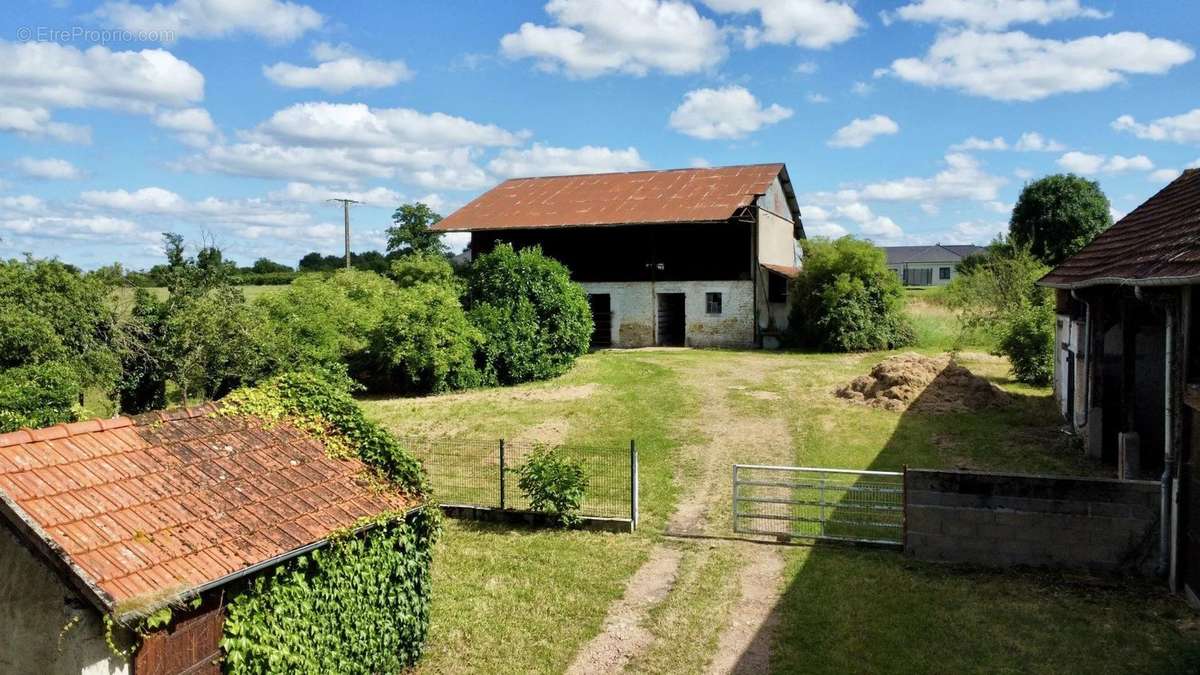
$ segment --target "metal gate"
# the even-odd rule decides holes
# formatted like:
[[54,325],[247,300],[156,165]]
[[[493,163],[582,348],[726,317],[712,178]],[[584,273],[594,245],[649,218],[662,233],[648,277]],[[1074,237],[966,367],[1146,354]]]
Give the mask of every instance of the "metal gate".
[[837,540],[886,545],[903,545],[904,495],[903,473],[893,472],[737,464],[733,468],[733,523],[735,532],[783,537]]

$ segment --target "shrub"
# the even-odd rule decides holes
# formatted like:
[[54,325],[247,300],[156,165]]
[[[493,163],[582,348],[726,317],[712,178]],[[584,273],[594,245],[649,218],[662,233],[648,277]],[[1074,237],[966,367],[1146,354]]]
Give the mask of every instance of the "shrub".
[[569,527],[580,523],[579,509],[589,482],[582,465],[578,460],[565,457],[553,449],[538,447],[518,469],[519,478],[518,485],[529,500],[533,510],[553,513],[561,525]]
[[12,431],[24,427],[37,428],[76,420],[75,405],[79,399],[82,389],[77,370],[70,364],[59,360],[31,365],[21,366],[0,371],[0,432]]
[[21,307],[10,307],[0,317],[0,369],[11,368],[65,358],[68,352],[50,320]]
[[142,287],[135,291],[133,306],[124,327],[128,338],[121,352],[121,377],[116,387],[121,411],[128,413],[139,413],[162,408],[166,405],[166,387],[167,375],[165,366],[164,341],[166,306]]
[[482,342],[482,335],[468,320],[452,287],[429,283],[419,283],[411,287],[398,289],[393,302],[386,308],[380,323],[371,334],[370,353],[376,364],[370,377],[375,388],[401,392],[424,393],[468,388],[480,385],[480,376],[475,364],[475,354]]
[[1018,381],[1035,385],[1050,385],[1053,379],[1054,361],[1054,311],[1049,304],[1024,307],[1013,315],[1008,321],[998,346],[998,351],[1009,358],[1014,376]]
[[219,398],[238,386],[252,383],[266,374],[268,367],[257,338],[262,320],[261,313],[246,303],[240,289],[230,286],[223,286],[194,297],[185,297],[171,305],[163,323],[161,355],[164,373],[179,387],[185,403],[191,398]]
[[469,317],[485,336],[481,359],[485,381],[511,384],[557,376],[570,368],[576,358],[587,351],[592,330],[590,309],[583,288],[571,281],[568,269],[557,261],[544,255],[538,247],[516,251],[509,244],[502,244],[490,253],[482,255],[472,264],[468,279]]
[[433,283],[453,287],[458,283],[453,267],[444,256],[431,253],[411,253],[393,261],[391,265],[390,277],[402,288],[411,287],[420,283]]
[[887,269],[883,252],[868,242],[847,236],[836,240],[814,239],[804,241],[804,264],[801,274],[793,283],[793,305],[789,323],[790,340],[800,346],[828,351],[857,351],[893,348],[911,344],[914,334],[902,312],[903,289],[895,274]]

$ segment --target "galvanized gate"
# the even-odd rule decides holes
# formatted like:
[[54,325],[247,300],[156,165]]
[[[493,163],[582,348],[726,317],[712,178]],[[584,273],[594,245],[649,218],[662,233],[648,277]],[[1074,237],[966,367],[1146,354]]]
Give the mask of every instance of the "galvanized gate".
[[738,464],[733,466],[733,523],[735,532],[793,538],[827,539],[886,545],[901,545],[903,541],[904,495],[903,473],[894,472]]

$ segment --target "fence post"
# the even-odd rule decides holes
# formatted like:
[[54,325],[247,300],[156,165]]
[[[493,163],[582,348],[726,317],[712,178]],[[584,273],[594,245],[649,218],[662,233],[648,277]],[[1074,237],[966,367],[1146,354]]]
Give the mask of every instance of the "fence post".
[[638,457],[635,440],[631,439],[630,443],[631,493],[631,529],[636,530],[638,521],[638,491],[639,487],[638,474]]
[[502,511],[506,508],[506,482],[505,459],[505,442],[503,438],[499,440],[499,469],[500,473],[499,494],[499,506]]

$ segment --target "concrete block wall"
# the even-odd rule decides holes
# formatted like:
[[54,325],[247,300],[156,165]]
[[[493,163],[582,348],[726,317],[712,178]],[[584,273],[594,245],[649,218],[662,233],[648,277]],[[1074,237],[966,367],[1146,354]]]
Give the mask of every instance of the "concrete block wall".
[[905,552],[916,559],[996,566],[1025,565],[1105,571],[1123,570],[1149,574],[1156,563],[1159,507],[1159,485],[1154,482],[945,471],[909,470],[906,475],[906,523]]
[[[613,314],[612,327],[612,346],[622,348],[646,347],[656,345],[655,319],[656,293],[685,293],[686,345],[694,347],[753,347],[753,318],[754,312],[753,281],[665,281],[652,284],[648,282],[585,282],[581,284],[587,293],[609,294]],[[718,315],[709,315],[706,310],[706,295],[709,291],[722,293],[722,312]]]

